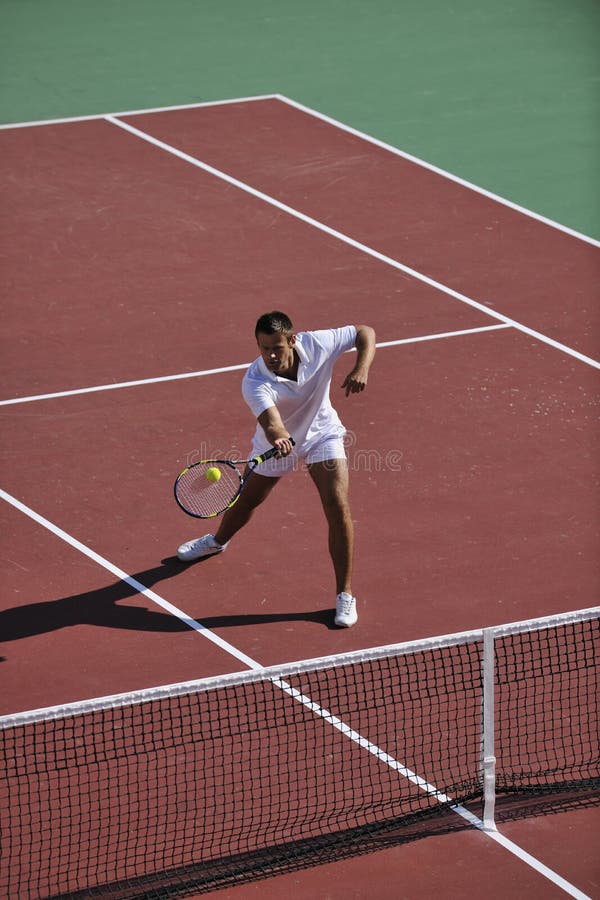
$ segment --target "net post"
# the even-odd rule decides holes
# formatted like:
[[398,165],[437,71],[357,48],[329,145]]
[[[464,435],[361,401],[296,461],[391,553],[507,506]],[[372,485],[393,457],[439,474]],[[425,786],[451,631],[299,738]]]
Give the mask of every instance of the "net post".
[[484,805],[483,820],[484,831],[496,831],[495,816],[496,776],[495,737],[494,733],[495,725],[494,691],[495,673],[495,633],[493,627],[483,630],[483,655],[482,659],[483,695],[483,720],[482,765]]

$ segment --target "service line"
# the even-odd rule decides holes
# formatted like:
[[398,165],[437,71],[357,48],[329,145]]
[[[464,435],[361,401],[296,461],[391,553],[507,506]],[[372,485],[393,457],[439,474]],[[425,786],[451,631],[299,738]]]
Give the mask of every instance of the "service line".
[[[13,405],[37,401],[118,389],[200,377],[247,369],[251,363],[245,363],[193,372],[182,373],[124,382],[107,384],[43,394],[0,400],[0,406]],[[439,339],[491,331],[511,327],[507,324],[500,324],[446,332],[381,342],[375,346],[382,348]]]

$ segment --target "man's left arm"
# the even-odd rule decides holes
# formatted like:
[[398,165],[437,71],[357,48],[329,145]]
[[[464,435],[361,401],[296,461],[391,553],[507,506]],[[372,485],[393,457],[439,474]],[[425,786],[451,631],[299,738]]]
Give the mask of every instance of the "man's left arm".
[[345,389],[347,397],[350,393],[357,393],[363,391],[367,384],[369,370],[374,358],[376,349],[376,338],[374,330],[370,326],[364,325],[359,325],[355,327],[357,332],[355,343],[357,354],[356,363],[352,370],[346,377],[341,386]]

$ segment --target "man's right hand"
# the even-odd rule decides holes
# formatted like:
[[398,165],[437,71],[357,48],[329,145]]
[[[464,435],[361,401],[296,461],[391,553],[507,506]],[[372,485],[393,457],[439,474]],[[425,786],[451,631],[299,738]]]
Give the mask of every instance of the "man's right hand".
[[279,438],[273,441],[273,446],[277,448],[278,452],[278,457],[285,457],[289,455],[292,451],[294,445],[290,437],[285,438]]

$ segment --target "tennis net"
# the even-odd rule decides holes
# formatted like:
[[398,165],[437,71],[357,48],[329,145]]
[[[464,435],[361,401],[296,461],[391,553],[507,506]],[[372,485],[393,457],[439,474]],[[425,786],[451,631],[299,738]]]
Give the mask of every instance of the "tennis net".
[[493,829],[494,801],[505,795],[545,795],[596,791],[599,783],[598,672],[599,608],[543,619],[212,678],[0,718],[1,896],[25,898],[108,895],[121,898],[183,896],[372,849],[426,833],[440,820]]

